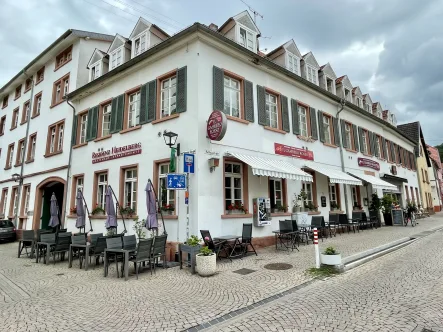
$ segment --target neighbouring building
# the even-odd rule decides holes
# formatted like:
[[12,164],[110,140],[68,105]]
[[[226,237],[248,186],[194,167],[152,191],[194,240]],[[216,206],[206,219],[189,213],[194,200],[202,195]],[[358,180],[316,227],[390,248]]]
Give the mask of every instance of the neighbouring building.
[[432,173],[430,179],[432,191],[432,195],[435,213],[441,211],[442,201],[442,197],[443,175],[442,166],[438,149],[434,147],[427,145],[426,147],[430,157],[431,158],[432,168],[433,169],[429,168],[429,172]]
[[[228,19],[219,29],[214,23],[209,26],[197,23],[170,37],[152,24],[140,18],[129,39],[117,35],[106,52],[91,52],[89,83],[71,92],[68,97],[75,109],[71,171],[69,176],[68,205],[75,211],[75,192],[81,188],[89,206],[104,208],[104,191],[110,184],[122,206],[135,210],[134,217],[146,218],[145,190],[148,180],[152,180],[162,207],[168,210],[166,225],[169,241],[184,241],[188,234],[199,234],[200,229],[209,229],[213,236],[225,234],[239,234],[243,223],[252,223],[255,210],[253,198],[269,197],[272,210],[271,225],[253,228],[254,240],[264,245],[273,243],[272,230],[277,229],[279,219],[290,218],[294,196],[303,189],[307,195],[306,203],[311,209],[309,215],[324,215],[327,221],[330,213],[344,212],[351,216],[352,210],[367,211],[373,193],[394,195],[403,207],[407,200],[420,201],[418,180],[414,152],[419,140],[405,134],[389,121],[384,120],[380,103],[373,104],[369,96],[353,86],[346,75],[337,78],[330,65],[320,66],[311,51],[302,56],[292,39],[267,55],[260,52],[258,47],[260,31],[247,11]],[[195,151],[195,173],[190,175],[188,198],[184,192],[167,190],[166,177],[170,170],[171,153],[162,136],[166,132],[177,133],[181,151]],[[208,118],[214,110],[226,115],[226,133],[221,140],[211,140],[206,130]],[[104,216],[92,216],[93,231],[104,231]],[[73,212],[65,219],[65,227],[74,230],[76,217]],[[183,155],[178,155],[176,164],[178,173],[184,172]],[[138,36],[145,36],[143,48],[138,48]],[[93,71],[95,59],[105,70]],[[189,202],[189,232],[188,227],[185,200]],[[132,232],[133,220],[126,222],[127,231]]]

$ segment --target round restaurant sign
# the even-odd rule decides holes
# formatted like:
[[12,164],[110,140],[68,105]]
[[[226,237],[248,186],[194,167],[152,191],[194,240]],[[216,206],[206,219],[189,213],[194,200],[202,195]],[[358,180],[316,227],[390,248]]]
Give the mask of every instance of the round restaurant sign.
[[219,141],[223,138],[226,132],[227,128],[227,120],[226,116],[223,112],[214,110],[210,115],[207,122],[207,137],[212,140]]

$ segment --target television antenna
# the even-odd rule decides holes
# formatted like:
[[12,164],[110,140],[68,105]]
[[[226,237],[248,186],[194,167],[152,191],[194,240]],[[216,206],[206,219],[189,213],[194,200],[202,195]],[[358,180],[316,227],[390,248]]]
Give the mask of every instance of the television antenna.
[[263,15],[262,15],[251,7],[251,6],[244,1],[242,0],[240,0],[241,2],[245,4],[254,15],[254,23],[256,23],[256,19],[258,15],[262,20],[264,18]]

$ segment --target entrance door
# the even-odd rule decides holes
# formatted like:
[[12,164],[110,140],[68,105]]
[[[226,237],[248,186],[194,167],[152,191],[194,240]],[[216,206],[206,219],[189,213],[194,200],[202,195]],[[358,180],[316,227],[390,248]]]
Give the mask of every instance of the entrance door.
[[59,209],[59,217],[61,217],[63,204],[64,185],[58,182],[54,182],[47,185],[43,190],[43,200],[41,217],[40,228],[45,229],[49,228],[48,226],[50,218],[50,205],[52,193],[54,193],[56,197]]

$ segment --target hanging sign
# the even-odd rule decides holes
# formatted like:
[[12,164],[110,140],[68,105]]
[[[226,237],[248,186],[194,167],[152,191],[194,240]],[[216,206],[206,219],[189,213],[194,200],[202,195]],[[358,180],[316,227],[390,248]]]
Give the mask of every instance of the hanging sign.
[[314,161],[314,156],[313,151],[303,149],[285,145],[277,143],[274,143],[274,147],[275,153],[276,154],[287,156],[294,157],[302,159]]
[[227,120],[226,116],[223,112],[219,111],[213,111],[210,115],[207,121],[207,125],[206,129],[207,133],[207,137],[212,140],[218,141],[222,140],[226,132],[227,128]]
[[370,159],[364,158],[358,158],[358,166],[360,167],[364,167],[371,168],[378,171],[380,170],[380,164],[377,162]]
[[117,159],[133,155],[141,154],[142,148],[142,143],[135,143],[119,147],[113,147],[110,149],[92,153],[92,163],[94,164],[114,159]]

